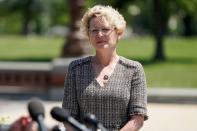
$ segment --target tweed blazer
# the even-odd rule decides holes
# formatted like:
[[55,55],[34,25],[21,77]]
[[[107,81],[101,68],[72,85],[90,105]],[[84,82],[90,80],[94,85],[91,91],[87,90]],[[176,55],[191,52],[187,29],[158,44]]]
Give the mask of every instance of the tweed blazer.
[[87,113],[92,113],[97,117],[98,121],[102,123],[104,126],[110,130],[118,130],[126,124],[131,117],[133,115],[137,114],[141,114],[145,116],[145,119],[147,119],[147,91],[145,75],[142,65],[136,61],[130,60],[121,56],[120,56],[113,73],[109,78],[108,82],[103,86],[105,87],[100,86],[96,79],[93,69],[92,64],[92,56],[91,56],[76,60],[70,63],[65,81],[64,94],[63,103],[62,105],[64,109],[68,110],[70,114],[78,120],[82,121],[84,117]]

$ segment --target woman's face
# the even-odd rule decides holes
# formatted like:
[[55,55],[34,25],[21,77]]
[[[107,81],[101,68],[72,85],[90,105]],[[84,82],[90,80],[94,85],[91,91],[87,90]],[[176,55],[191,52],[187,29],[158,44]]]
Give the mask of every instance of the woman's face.
[[96,50],[111,49],[117,48],[116,47],[116,46],[119,36],[116,31],[115,27],[111,25],[110,24],[106,19],[105,17],[100,16],[98,17],[94,17],[90,20],[89,25],[88,35],[89,37],[90,42]]

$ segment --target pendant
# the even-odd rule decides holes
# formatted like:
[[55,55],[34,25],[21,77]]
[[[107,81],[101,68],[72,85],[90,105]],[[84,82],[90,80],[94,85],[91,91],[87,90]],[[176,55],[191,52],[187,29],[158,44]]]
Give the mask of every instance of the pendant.
[[104,75],[103,79],[106,80],[108,80],[109,77],[106,75]]

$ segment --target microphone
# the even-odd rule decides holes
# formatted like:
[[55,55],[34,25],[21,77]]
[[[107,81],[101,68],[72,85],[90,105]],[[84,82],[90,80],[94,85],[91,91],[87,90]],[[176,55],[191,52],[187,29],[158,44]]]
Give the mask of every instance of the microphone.
[[33,100],[31,101],[30,101],[28,105],[28,109],[29,113],[33,120],[37,122],[39,127],[39,130],[42,131],[47,131],[47,130],[43,122],[44,118],[44,114],[45,110],[44,112],[44,107],[41,102],[42,101],[37,100]]
[[59,107],[54,107],[51,111],[51,113],[52,117],[58,121],[65,123],[65,122],[69,124],[76,129],[80,131],[90,131],[86,126],[80,123],[79,122],[69,115],[69,114],[66,110]]
[[62,125],[56,125],[50,130],[53,131],[66,131],[65,127]]
[[97,120],[95,115],[93,114],[88,113],[85,117],[84,120],[86,122],[93,125],[96,129],[100,129],[102,131],[108,131],[102,124],[97,121],[99,120]]

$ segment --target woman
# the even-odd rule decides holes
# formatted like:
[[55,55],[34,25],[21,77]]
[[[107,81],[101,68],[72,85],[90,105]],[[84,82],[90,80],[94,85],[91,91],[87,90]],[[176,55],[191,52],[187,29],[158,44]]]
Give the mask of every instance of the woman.
[[96,52],[95,56],[91,56],[77,60],[73,61],[69,66],[65,84],[63,103],[63,108],[69,111],[73,117],[79,120],[83,120],[84,115],[88,113],[95,114],[99,122],[101,122],[104,126],[110,130],[132,131],[136,131],[140,129],[143,125],[143,121],[147,119],[147,112],[146,107],[147,101],[146,82],[144,73],[143,68],[140,63],[132,60],[130,60],[118,55],[116,51],[116,47],[119,40],[123,34],[126,26],[126,23],[123,17],[116,10],[109,6],[96,5],[88,10],[84,15],[82,19],[82,31],[84,31],[93,47],[95,48]]

